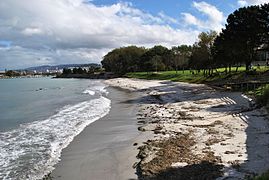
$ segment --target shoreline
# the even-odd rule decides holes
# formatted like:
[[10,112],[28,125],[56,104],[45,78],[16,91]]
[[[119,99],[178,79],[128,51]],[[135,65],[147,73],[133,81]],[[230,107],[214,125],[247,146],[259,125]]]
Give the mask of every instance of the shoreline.
[[48,177],[52,179],[87,179],[90,177],[93,179],[109,179],[113,180],[124,179],[136,179],[136,172],[133,166],[138,161],[135,156],[139,153],[135,144],[148,139],[148,136],[138,131],[137,120],[136,116],[137,112],[137,106],[136,99],[140,96],[139,93],[131,93],[123,89],[108,87],[109,94],[107,98],[111,99],[112,104],[110,112],[104,117],[94,122],[88,126],[77,136],[74,139],[62,152],[61,157],[61,161],[55,165],[55,168]]
[[5,76],[0,76],[0,80],[3,79],[21,79],[36,78],[44,78],[48,77],[49,78],[50,77],[51,78],[55,77],[52,75],[33,75],[29,76],[11,76],[13,77]]
[[62,153],[61,160],[49,177],[53,179],[86,179],[90,177],[94,179],[141,179],[145,180],[178,179],[194,178],[199,179],[244,179],[263,173],[269,169],[269,155],[267,151],[269,143],[269,130],[268,113],[263,109],[252,108],[253,102],[241,93],[235,92],[217,91],[206,85],[200,84],[179,83],[159,80],[144,80],[121,78],[105,80],[111,92],[112,102],[111,112],[106,116],[86,127],[71,143]]
[[269,131],[268,114],[264,109],[257,109],[252,107],[253,103],[241,93],[237,92],[233,92],[217,91],[205,85],[199,84],[177,83],[169,81],[145,80],[119,78],[105,81],[111,86],[118,87],[134,92],[142,92],[141,102],[138,115],[138,122],[142,123],[138,129],[143,132],[153,132],[156,136],[147,140],[143,145],[139,147],[140,151],[138,155],[140,161],[137,166],[140,179],[156,180],[167,178],[176,179],[180,178],[220,179],[231,178],[242,179],[260,174],[269,169],[269,155],[267,151],[269,143],[269,136],[267,132]]

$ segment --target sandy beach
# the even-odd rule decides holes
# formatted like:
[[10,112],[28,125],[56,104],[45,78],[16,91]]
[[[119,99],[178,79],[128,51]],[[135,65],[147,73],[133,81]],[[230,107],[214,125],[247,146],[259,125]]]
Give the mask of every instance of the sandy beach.
[[182,83],[178,83],[167,81],[151,81],[132,79],[122,79],[108,80],[106,83],[112,86],[127,89],[133,92],[142,92],[143,94],[138,100],[140,103],[138,116],[139,130],[142,132],[152,132],[156,135],[142,144],[138,144],[140,151],[138,155],[140,161],[137,167],[137,171],[140,179],[227,179],[244,179],[264,172],[269,169],[269,134],[268,113],[263,109],[255,108],[255,104],[251,99],[239,92],[225,92],[217,91],[205,85]]
[[179,83],[168,81],[154,81],[120,78],[108,80],[104,83],[111,85],[109,97],[112,101],[112,109],[108,115],[90,125],[62,152],[61,161],[56,165],[56,169],[52,173],[53,179],[77,179],[84,180],[88,179],[111,180],[143,179],[148,180],[179,179],[244,179],[264,172],[269,169],[269,128],[267,110],[255,108],[255,104],[251,99],[239,92],[231,92],[217,91],[205,85],[197,84]]

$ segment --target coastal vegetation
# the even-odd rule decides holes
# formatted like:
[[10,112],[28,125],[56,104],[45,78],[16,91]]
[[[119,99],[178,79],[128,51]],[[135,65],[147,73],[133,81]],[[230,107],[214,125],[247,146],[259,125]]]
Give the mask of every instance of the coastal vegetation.
[[149,48],[132,46],[117,48],[106,54],[101,62],[106,71],[115,73],[121,75],[123,75],[129,72],[156,72],[173,70],[177,72],[179,70],[192,70],[192,73],[198,73],[202,72],[205,77],[211,76],[215,73],[218,73],[218,68],[225,68],[225,71],[231,73],[233,67],[237,67],[235,71],[238,71],[239,67],[244,64],[246,71],[251,73],[252,69],[252,63],[258,61],[258,53],[268,51],[269,33],[268,35],[269,27],[269,4],[263,4],[265,5],[244,7],[237,10],[228,16],[227,23],[220,33],[215,32],[215,31],[203,32],[198,36],[198,41],[191,46],[185,45],[169,48],[159,45]]
[[103,73],[103,69],[98,65],[91,65],[93,66],[84,67],[66,68],[64,68],[61,74],[57,74],[56,78],[87,78],[94,79],[107,78],[104,76],[108,76]]
[[20,73],[17,72],[12,70],[9,70],[5,72],[5,76],[11,77],[15,77],[20,76]]
[[89,65],[91,66],[83,67],[77,67],[70,69],[72,68],[64,68],[62,74],[63,75],[78,74],[92,74],[96,72],[102,72],[102,68],[98,65]]
[[45,73],[39,74],[41,73],[36,73],[28,71],[14,70],[6,70],[5,72],[1,73],[0,74],[0,79],[5,78],[3,79],[10,78],[15,78],[30,77],[34,77],[49,76],[54,75],[56,74]]
[[76,68],[72,69],[63,69],[63,74],[86,74],[87,72],[87,70],[85,69],[79,68]]
[[259,87],[259,88],[255,90],[255,94],[257,98],[257,103],[261,106],[266,106],[266,107],[269,111],[269,86],[268,84],[262,87]]
[[141,65],[140,66],[142,56],[148,51],[145,48],[141,47],[141,48],[134,46],[131,46],[127,47],[115,49],[110,52],[106,55],[104,56],[104,60],[102,61],[102,65],[105,70],[109,72],[113,72],[118,74],[122,74],[122,75],[128,72],[136,72],[142,70]]
[[252,179],[255,180],[268,180],[269,178],[269,171],[267,172],[266,172],[261,175],[254,178]]
[[[228,16],[226,25],[220,33],[213,31],[203,32],[199,34],[198,41],[191,45],[182,45],[169,48],[159,45],[149,48],[132,46],[115,49],[105,55],[101,63],[107,72],[112,72],[116,74],[134,78],[167,80],[196,83],[205,83],[216,86],[248,92],[252,91],[261,105],[267,105],[269,96],[268,87],[264,88],[269,82],[269,17],[269,3],[261,5],[244,7],[237,10]],[[259,94],[258,93],[262,87],[263,91]]]
[[153,80],[165,80],[176,81],[194,83],[214,83],[227,80],[226,83],[229,83],[243,81],[247,81],[251,79],[257,79],[255,80],[264,79],[267,77],[269,78],[268,73],[269,67],[265,66],[259,66],[261,67],[253,66],[252,68],[253,70],[250,75],[250,72],[246,73],[245,69],[246,68],[241,66],[239,67],[231,67],[229,71],[226,70],[226,68],[216,68],[211,75],[205,76],[203,72],[199,72],[196,70],[190,70],[168,71],[164,71],[156,73],[156,72],[149,73],[147,72],[135,72],[127,73],[126,76],[130,78],[148,79],[148,80],[152,79]]

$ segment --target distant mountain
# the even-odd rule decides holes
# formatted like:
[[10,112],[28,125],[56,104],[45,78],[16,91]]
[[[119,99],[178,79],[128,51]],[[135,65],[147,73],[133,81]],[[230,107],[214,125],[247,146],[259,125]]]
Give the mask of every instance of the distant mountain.
[[54,66],[46,65],[34,67],[30,67],[25,69],[21,69],[24,70],[29,71],[46,72],[48,70],[58,70],[66,68],[66,69],[70,68],[89,67],[99,67],[102,65],[94,63],[89,63],[91,64],[72,64],[56,65]]

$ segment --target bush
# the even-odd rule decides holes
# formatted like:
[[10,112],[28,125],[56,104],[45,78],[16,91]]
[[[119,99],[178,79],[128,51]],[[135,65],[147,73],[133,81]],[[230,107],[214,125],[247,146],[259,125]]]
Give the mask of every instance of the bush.
[[261,93],[262,94],[258,95],[257,100],[258,104],[262,106],[267,106],[268,108],[269,104],[269,85],[267,85],[261,89]]
[[266,172],[259,176],[254,177],[253,180],[268,180],[269,178],[269,171],[267,172]]

